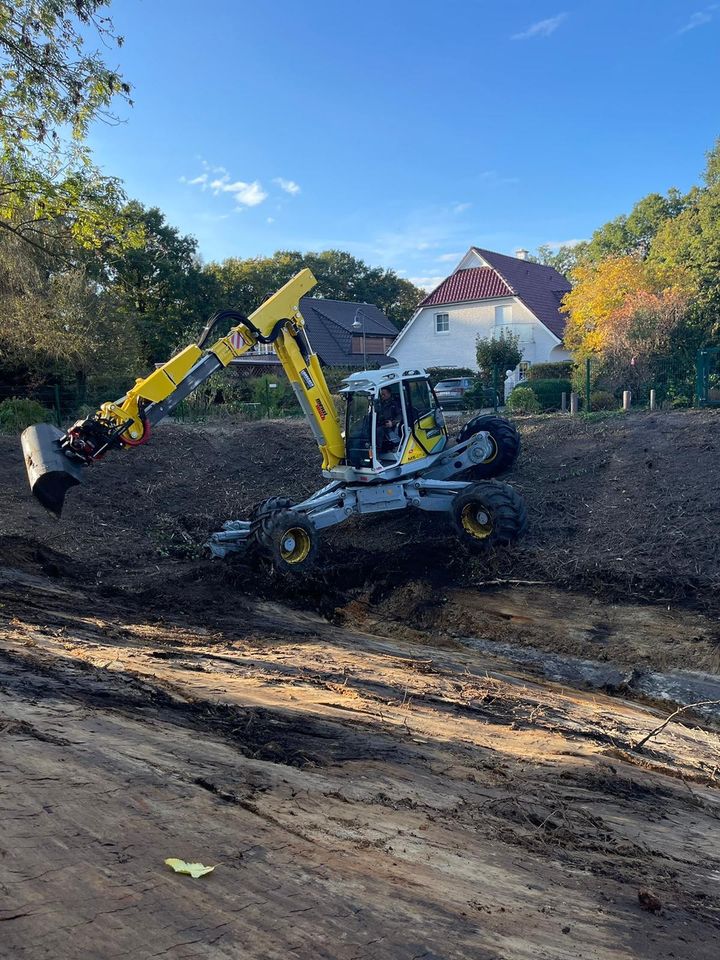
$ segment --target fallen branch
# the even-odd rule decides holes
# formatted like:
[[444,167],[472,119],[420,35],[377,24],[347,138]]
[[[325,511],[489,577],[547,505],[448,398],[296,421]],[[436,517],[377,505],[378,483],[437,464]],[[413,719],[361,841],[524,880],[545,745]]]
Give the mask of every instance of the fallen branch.
[[652,730],[631,748],[635,750],[641,749],[650,739],[658,734],[676,717],[683,712],[700,707],[715,705],[720,705],[720,700],[710,700],[700,701],[680,707],[671,713],[662,723]]

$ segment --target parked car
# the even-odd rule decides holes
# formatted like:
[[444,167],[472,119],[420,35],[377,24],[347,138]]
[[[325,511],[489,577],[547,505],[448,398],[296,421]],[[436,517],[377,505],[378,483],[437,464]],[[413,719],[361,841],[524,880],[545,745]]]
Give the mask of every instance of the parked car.
[[442,380],[435,385],[435,393],[440,405],[449,408],[453,406],[462,407],[464,394],[475,387],[476,382],[473,378],[465,377]]
[[[435,385],[435,393],[440,404],[447,409],[454,408],[461,409],[468,406],[485,407],[492,407],[500,404],[500,398],[496,397],[492,387],[481,387],[478,381],[473,378],[465,377],[442,380]],[[466,397],[467,393],[474,396]]]

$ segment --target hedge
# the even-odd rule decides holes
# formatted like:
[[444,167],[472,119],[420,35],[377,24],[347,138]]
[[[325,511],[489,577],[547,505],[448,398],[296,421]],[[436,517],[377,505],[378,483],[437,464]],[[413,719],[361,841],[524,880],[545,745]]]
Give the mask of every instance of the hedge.
[[479,375],[477,370],[463,367],[427,367],[426,370],[434,387],[438,382],[448,379],[467,378],[472,378],[477,379]]
[[561,379],[543,379],[532,381],[531,387],[543,411],[557,410],[561,409],[561,399],[562,393],[566,393],[568,400],[573,386],[569,380]]
[[529,367],[527,373],[527,379],[533,382],[533,390],[534,388],[534,381],[543,380],[566,380],[570,378],[572,374],[573,365],[571,361],[564,361],[560,362],[550,362],[534,364]]
[[34,400],[23,398],[12,398],[0,402],[0,432],[9,433],[18,433],[26,428],[39,422],[50,422],[53,417],[52,412]]

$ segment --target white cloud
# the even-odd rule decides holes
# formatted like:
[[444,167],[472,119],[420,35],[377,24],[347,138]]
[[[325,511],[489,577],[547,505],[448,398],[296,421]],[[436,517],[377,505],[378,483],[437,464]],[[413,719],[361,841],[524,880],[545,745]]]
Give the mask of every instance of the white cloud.
[[283,191],[291,195],[296,195],[301,192],[301,188],[297,182],[280,177],[275,177],[273,182],[280,186]]
[[208,177],[207,174],[202,174],[192,179],[189,179],[184,176],[179,177],[179,182],[189,185],[199,185],[204,186],[207,182]]
[[272,224],[275,222],[275,218],[273,217],[267,217],[266,222],[268,224]]
[[424,290],[432,290],[446,279],[446,275],[437,275],[435,276],[428,276],[410,277],[408,278],[410,282]]
[[267,198],[268,194],[264,191],[260,182],[256,180],[249,183],[240,180],[231,181],[229,175],[227,174],[213,180],[209,185],[215,195],[222,193],[231,193],[239,206],[253,207],[259,205]]
[[441,255],[437,257],[437,262],[452,262],[460,259],[463,253],[447,253]]
[[454,205],[452,209],[454,213],[459,214],[464,212],[470,208],[472,204],[468,202],[461,202]]
[[698,27],[705,25],[713,20],[713,15],[712,11],[717,10],[718,4],[712,4],[704,9],[693,13],[688,21],[683,27],[678,30],[678,34],[683,34]]
[[534,23],[525,30],[512,36],[512,40],[524,40],[539,37],[547,37],[556,31],[563,21],[567,18],[568,14],[564,12],[552,17]]
[[[238,208],[258,206],[269,196],[258,179],[248,182],[238,180],[232,181],[229,173],[224,166],[213,166],[201,158],[201,162],[205,172],[193,178],[181,176],[179,181],[189,186],[198,186],[203,191],[210,189],[215,196],[225,193],[231,194],[235,200]],[[213,179],[209,179],[211,174],[215,175]]]

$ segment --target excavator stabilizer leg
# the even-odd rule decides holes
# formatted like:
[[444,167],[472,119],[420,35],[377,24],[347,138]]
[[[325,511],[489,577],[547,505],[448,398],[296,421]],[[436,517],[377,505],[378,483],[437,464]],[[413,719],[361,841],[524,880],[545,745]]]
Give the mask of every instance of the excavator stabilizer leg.
[[27,428],[22,434],[21,441],[27,473],[32,493],[45,508],[57,516],[61,514],[66,493],[69,488],[82,482],[83,466],[66,456],[58,441],[66,435],[63,431],[48,423],[42,423]]

